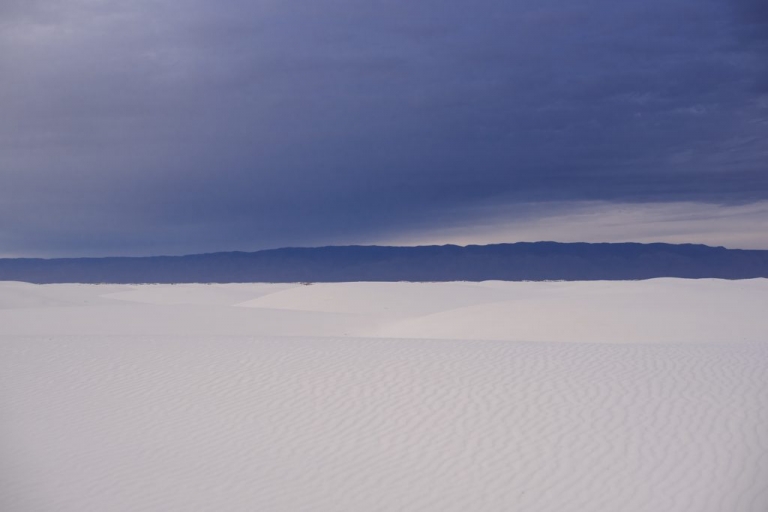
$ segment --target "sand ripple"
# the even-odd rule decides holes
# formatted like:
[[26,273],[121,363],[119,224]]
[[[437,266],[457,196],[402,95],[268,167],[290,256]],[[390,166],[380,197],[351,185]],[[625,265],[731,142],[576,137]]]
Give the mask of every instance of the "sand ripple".
[[620,511],[763,512],[768,510],[768,345],[756,343],[623,345],[331,338],[83,336],[79,337],[0,337],[0,509],[10,512],[161,511],[378,511]]

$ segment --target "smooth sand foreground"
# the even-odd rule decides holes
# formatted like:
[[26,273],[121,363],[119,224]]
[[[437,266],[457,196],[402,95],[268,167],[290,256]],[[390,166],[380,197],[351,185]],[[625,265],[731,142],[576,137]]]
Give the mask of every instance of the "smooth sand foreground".
[[768,503],[768,280],[733,281],[667,279],[638,282],[556,283],[357,283],[326,285],[39,286],[0,282],[0,509],[4,511],[276,511],[445,510],[765,512]]

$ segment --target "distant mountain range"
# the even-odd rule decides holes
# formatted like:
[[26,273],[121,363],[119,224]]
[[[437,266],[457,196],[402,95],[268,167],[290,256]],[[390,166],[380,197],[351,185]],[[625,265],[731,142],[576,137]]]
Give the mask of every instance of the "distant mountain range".
[[536,242],[461,247],[453,245],[405,247],[367,246],[338,246],[311,248],[288,248],[250,252],[228,252],[181,256],[42,259],[17,258],[0,259],[0,279],[36,283],[180,283],[401,281],[564,280],[632,280],[662,277],[742,279],[768,276],[768,250],[739,250],[697,245],[619,243],[611,244]]

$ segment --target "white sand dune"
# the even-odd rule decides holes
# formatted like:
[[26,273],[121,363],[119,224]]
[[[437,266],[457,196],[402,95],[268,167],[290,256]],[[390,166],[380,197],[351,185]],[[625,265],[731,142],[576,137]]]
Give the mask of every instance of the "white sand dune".
[[361,283],[298,285],[95,286],[0,283],[0,508],[3,512],[92,511],[452,511],[617,511],[766,512],[768,503],[768,280],[731,281],[663,279],[638,282],[551,283]]
[[333,336],[484,340],[628,343],[765,341],[768,325],[768,279],[736,281],[660,279],[632,282],[575,282],[392,283],[292,284],[179,285],[106,286],[100,285],[34,285],[22,283],[0,283],[0,334],[19,336],[145,335],[212,336]]

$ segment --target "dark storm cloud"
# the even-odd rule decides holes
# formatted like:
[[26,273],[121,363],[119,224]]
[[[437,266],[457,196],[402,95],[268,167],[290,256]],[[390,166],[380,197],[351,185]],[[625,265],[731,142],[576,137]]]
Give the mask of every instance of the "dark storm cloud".
[[5,0],[0,11],[0,254],[49,254],[186,252],[376,240],[377,233],[394,233],[412,224],[439,225],[474,209],[540,201],[680,202],[740,203],[768,199],[768,103],[765,60],[766,4],[756,0],[655,0],[634,3],[485,0],[480,2],[364,0],[179,2],[138,0],[133,2]]
[[[742,22],[748,25],[757,26],[762,26],[763,29],[768,29],[768,4],[762,0],[734,0],[737,14]],[[768,36],[764,31],[761,36]]]

